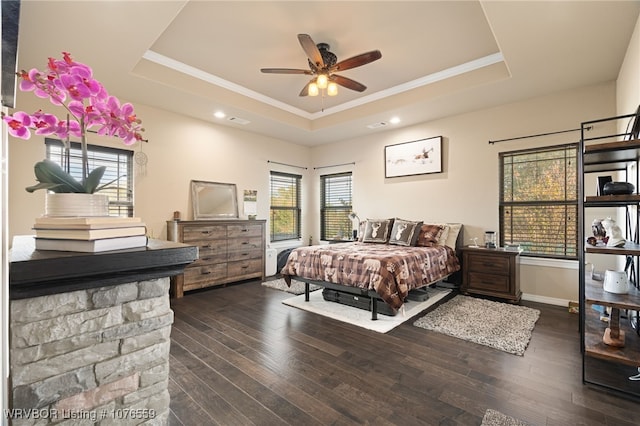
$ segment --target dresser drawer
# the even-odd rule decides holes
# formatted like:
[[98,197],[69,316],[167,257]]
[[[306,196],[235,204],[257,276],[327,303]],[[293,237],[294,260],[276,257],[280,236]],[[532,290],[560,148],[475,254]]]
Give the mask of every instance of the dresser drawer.
[[228,262],[227,267],[227,272],[229,276],[233,276],[242,277],[248,275],[258,274],[262,275],[262,259],[251,259],[249,260],[240,261],[234,262]]
[[227,249],[229,253],[234,252],[261,249],[263,248],[263,241],[261,237],[253,237],[255,238],[248,237],[243,238],[229,239],[227,242]]
[[262,225],[258,224],[240,224],[236,225],[227,225],[227,237],[231,239],[239,238],[252,237],[257,237],[262,238]]
[[251,259],[262,258],[263,253],[263,249],[255,249],[251,250],[247,250],[239,251],[230,251],[227,257],[228,261],[235,261]]
[[203,240],[212,240],[225,239],[227,235],[227,226],[223,225],[204,225],[200,226],[185,226],[183,229],[183,242],[188,243],[197,242]]
[[508,276],[504,275],[496,275],[477,272],[470,272],[468,275],[468,286],[474,290],[507,293],[509,293],[510,289],[510,280]]
[[184,282],[185,288],[189,285],[200,282],[208,282],[213,283],[218,280],[222,280],[226,278],[227,274],[227,263],[218,263],[216,264],[209,264],[200,266],[192,264],[184,270]]
[[491,255],[483,255],[473,254],[466,257],[468,271],[473,272],[481,272],[486,274],[503,275],[510,275],[510,259],[503,256]]

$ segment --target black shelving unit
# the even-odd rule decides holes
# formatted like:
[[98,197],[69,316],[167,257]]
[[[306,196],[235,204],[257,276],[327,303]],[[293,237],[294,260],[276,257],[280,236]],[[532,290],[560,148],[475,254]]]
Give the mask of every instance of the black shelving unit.
[[[640,164],[640,139],[630,133],[618,133],[614,131],[637,119],[636,113],[585,122],[581,125],[578,170],[579,202],[578,215],[579,237],[580,326],[583,367],[582,375],[584,383],[626,394],[631,397],[640,398],[640,380],[629,379],[640,373],[640,334],[637,321],[640,302],[639,277],[640,241],[638,233],[640,228],[640,197],[638,193],[640,174],[638,168]],[[590,224],[585,223],[585,210],[601,207],[623,209],[626,221],[624,225],[626,244],[622,247],[592,246],[585,241],[591,235]],[[597,281],[587,275],[586,264],[590,253],[623,257],[626,271],[631,283],[629,294],[614,294],[603,291],[603,281]],[[601,173],[605,172],[619,173],[622,177],[635,185],[636,193],[627,195],[585,195],[585,176],[591,173]],[[613,133],[590,137],[589,131],[594,128],[603,129],[614,129]],[[604,308],[608,315],[603,316],[594,308],[594,304]],[[614,338],[604,338],[605,334]]]

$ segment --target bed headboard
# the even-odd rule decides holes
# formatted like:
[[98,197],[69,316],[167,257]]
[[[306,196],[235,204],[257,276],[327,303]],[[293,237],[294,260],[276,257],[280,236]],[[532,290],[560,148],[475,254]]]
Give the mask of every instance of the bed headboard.
[[456,251],[460,250],[464,245],[464,235],[463,237],[464,231],[464,225],[462,224],[460,224],[461,227],[459,232],[457,236],[456,243]]
[[[455,251],[461,266],[462,264],[462,253],[461,249],[463,248],[464,244],[464,225],[460,223],[460,230],[456,238]],[[444,281],[452,284],[459,287],[462,283],[462,267],[460,270],[452,274],[447,278]]]

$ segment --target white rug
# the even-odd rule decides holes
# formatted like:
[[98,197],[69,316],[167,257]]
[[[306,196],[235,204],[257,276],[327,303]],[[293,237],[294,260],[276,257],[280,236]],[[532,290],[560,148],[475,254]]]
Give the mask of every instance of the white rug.
[[[301,281],[293,280],[291,282],[291,286],[288,286],[283,278],[262,282],[262,286],[298,295],[303,294],[305,290],[305,283]],[[310,291],[318,290],[324,288],[314,284],[310,284]]]
[[381,333],[385,333],[390,331],[396,327],[414,316],[419,314],[442,299],[452,291],[445,289],[428,289],[430,298],[423,302],[409,301],[405,304],[405,312],[400,311],[394,316],[383,315],[379,313],[375,321],[371,319],[371,312],[366,310],[348,306],[334,302],[325,301],[321,291],[310,293],[310,302],[305,302],[304,295],[296,296],[282,301],[284,304],[317,314]]
[[487,409],[484,416],[482,421],[481,426],[527,426],[528,424],[519,420],[492,409]]
[[415,326],[494,348],[513,354],[522,356],[530,340],[532,332],[540,314],[539,310],[523,306],[498,302],[461,295],[458,295],[414,322]]

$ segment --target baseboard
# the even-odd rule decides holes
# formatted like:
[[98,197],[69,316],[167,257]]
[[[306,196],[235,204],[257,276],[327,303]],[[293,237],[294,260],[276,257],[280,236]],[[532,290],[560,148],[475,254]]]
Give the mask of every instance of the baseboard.
[[569,301],[564,299],[550,297],[523,293],[522,300],[530,301],[535,302],[559,306],[568,307]]

